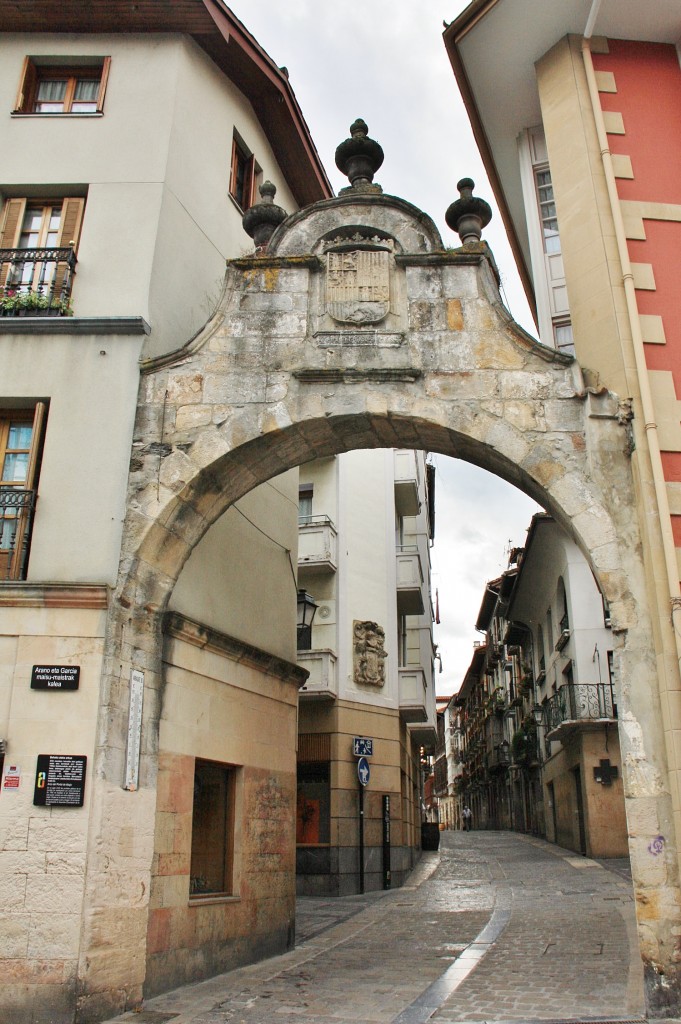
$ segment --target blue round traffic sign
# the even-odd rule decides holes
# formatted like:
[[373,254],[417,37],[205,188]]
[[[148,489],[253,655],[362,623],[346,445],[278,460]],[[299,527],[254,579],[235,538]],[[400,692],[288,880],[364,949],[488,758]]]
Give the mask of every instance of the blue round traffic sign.
[[370,766],[366,757],[362,756],[357,760],[357,772],[360,785],[367,786],[370,778]]

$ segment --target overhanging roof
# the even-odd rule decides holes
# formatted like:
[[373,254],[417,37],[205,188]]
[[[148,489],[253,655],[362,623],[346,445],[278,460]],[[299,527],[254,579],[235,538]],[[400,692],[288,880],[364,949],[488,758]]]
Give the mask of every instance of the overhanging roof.
[[[518,134],[524,129],[539,124],[541,120],[534,65],[555,43],[568,34],[583,35],[593,6],[592,0],[474,0],[444,31],[444,41],[509,238],[530,304],[534,306],[530,269],[529,245],[525,223],[517,145]],[[676,43],[681,39],[681,12],[678,0],[655,0],[652,4],[637,0],[601,0],[592,34],[614,38]]]
[[219,0],[110,0],[0,0],[0,32],[127,33],[170,32],[190,35],[251,103],[296,200],[301,207],[331,196],[333,191],[285,72],[277,66],[232,12]]

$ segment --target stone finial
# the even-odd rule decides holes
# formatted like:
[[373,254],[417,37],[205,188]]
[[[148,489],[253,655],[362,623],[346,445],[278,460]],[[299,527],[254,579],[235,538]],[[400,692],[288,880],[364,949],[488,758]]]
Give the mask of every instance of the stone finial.
[[484,200],[478,197],[474,197],[472,193],[475,183],[471,178],[463,178],[457,184],[457,188],[460,194],[460,198],[451,204],[446,211],[445,219],[449,227],[458,233],[463,244],[480,242],[482,230],[491,221],[492,213],[490,205]]
[[276,188],[272,182],[266,180],[259,188],[261,201],[253,205],[244,213],[242,220],[243,229],[254,239],[256,254],[266,251],[270,239],[275,230],[288,216],[285,210],[274,203]]
[[357,119],[350,127],[351,137],[347,139],[338,146],[335,153],[335,161],[338,168],[348,177],[353,188],[365,188],[372,185],[374,175],[383,163],[384,155],[382,148],[376,141],[368,137],[368,125],[361,119]]

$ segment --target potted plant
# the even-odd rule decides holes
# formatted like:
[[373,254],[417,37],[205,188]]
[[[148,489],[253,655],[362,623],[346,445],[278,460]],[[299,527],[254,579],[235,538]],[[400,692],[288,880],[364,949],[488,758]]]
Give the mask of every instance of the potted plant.
[[70,316],[74,314],[69,300],[54,298],[37,291],[6,288],[4,294],[0,299],[0,316],[9,317],[20,316]]

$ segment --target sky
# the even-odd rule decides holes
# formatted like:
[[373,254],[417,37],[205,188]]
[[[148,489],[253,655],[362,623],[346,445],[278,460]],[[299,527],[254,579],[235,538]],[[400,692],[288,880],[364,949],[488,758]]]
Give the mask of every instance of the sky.
[[[386,157],[374,180],[388,193],[406,199],[432,216],[447,247],[461,244],[444,222],[445,210],[459,196],[455,184],[463,177],[473,177],[476,193],[492,204],[494,215],[483,236],[492,248],[502,277],[502,298],[516,320],[535,337],[536,332],[442,39],[443,22],[451,22],[467,5],[459,0],[365,0],[361,3],[333,3],[329,0],[227,0],[227,4],[279,66],[284,66],[335,192],[349,183],[334,165],[335,147],[348,136],[351,123],[359,116],[367,122],[370,136],[380,142]],[[466,463],[436,454],[436,539],[432,550],[433,586],[438,591],[441,622],[434,635],[442,658],[443,672],[435,677],[438,694],[456,693],[471,660],[473,643],[481,638],[474,627],[486,583],[506,568],[509,546],[522,546],[530,520],[539,507],[518,490],[490,474]]]

